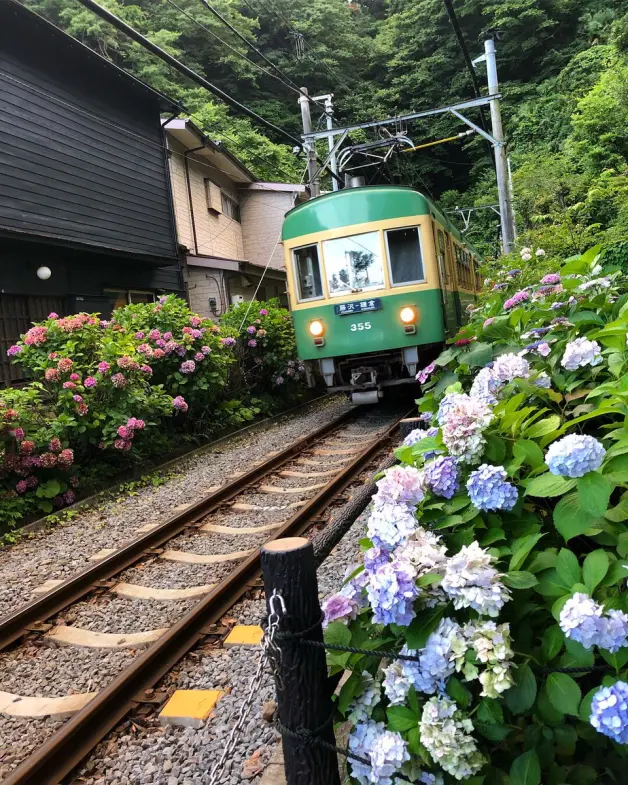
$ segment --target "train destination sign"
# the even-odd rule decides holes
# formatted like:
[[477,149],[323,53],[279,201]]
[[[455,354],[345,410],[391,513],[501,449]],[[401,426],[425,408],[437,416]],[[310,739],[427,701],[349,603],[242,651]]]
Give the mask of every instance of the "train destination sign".
[[382,308],[381,298],[373,298],[353,302],[337,304],[334,305],[334,310],[336,315],[352,315],[365,312],[379,310]]

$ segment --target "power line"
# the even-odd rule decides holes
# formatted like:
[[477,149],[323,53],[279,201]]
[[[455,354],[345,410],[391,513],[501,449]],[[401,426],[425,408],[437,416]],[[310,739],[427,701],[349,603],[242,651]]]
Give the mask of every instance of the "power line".
[[151,41],[121,19],[103,7],[93,0],[77,0],[83,5],[165,62],[184,75],[218,97],[230,106],[290,141],[291,145],[303,146],[301,141],[286,131],[267,120],[234,98],[181,62]]
[[[241,33],[215,8],[206,0],[199,0],[203,5],[217,18],[225,25],[241,40],[276,71],[284,82],[288,82],[291,87],[300,95],[302,94],[298,85],[277,66],[260,51],[258,47]],[[313,103],[312,99],[308,97],[308,100]]]
[[296,89],[286,82],[283,79],[252,60],[229,43],[220,37],[209,28],[204,25],[191,14],[172,0],[165,0],[172,6],[206,32],[239,57],[266,75],[278,81],[291,90],[299,94],[301,94],[297,87]]

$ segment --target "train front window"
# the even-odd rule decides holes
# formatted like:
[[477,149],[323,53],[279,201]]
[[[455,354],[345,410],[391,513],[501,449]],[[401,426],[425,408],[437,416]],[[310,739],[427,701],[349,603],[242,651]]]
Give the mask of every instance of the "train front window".
[[379,232],[371,232],[362,234],[324,241],[323,248],[330,297],[368,290],[385,288],[384,275]]
[[386,235],[392,285],[397,285],[415,283],[425,280],[419,231],[417,226],[393,230],[387,230]]
[[315,244],[295,249],[293,252],[296,276],[298,284],[299,298],[301,301],[319,298],[323,297],[322,281],[318,251],[318,246]]

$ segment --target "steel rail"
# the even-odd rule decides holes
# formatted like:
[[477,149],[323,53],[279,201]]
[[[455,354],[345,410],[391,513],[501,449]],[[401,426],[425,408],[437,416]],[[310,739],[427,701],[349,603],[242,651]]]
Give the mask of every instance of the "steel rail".
[[248,486],[283,464],[289,462],[295,456],[348,420],[356,416],[356,409],[349,409],[325,425],[300,439],[267,460],[195,503],[184,511],[168,519],[154,529],[139,537],[98,562],[85,568],[44,595],[27,603],[0,619],[0,651],[14,642],[28,631],[92,591],[99,582],[106,581],[144,557],[150,550],[158,547],[180,533],[185,527],[206,516],[220,506],[242,492]]
[[[3,781],[1,785],[58,785],[62,778],[69,774],[133,707],[140,700],[144,691],[152,687],[164,675],[203,637],[208,626],[219,620],[247,591],[250,583],[260,575],[260,552],[258,547],[255,552],[242,561],[218,586],[135,660],[81,710],[69,720]],[[326,508],[337,494],[342,492],[363,470],[365,461],[383,448],[399,427],[400,417],[387,430],[381,440],[374,442],[360,453],[322,489],[287,521],[270,540],[300,535],[306,530],[311,521]]]

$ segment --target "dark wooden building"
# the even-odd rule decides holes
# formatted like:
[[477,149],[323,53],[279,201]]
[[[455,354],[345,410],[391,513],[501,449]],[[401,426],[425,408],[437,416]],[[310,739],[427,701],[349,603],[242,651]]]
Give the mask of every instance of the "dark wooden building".
[[13,0],[0,1],[0,383],[19,379],[19,369],[8,364],[5,351],[30,324],[51,312],[99,311],[107,316],[112,308],[125,302],[151,301],[163,291],[183,292],[173,212],[169,172],[161,115],[178,113],[176,105]]

